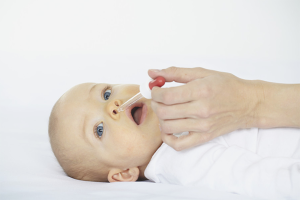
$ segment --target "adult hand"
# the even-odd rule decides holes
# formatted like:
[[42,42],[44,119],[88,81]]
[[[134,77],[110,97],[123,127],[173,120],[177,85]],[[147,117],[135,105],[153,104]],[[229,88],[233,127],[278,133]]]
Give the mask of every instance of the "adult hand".
[[[160,126],[162,134],[162,140],[167,144],[177,150],[181,150],[201,144],[221,135],[228,133],[237,129],[253,127],[255,124],[255,114],[256,108],[260,101],[260,92],[253,85],[251,81],[244,80],[228,73],[214,71],[202,68],[183,68],[172,67],[158,71],[149,70],[149,75],[152,79],[158,76],[163,76],[167,82],[173,81],[186,84],[181,86],[169,88],[164,88],[154,87],[152,90],[152,108],[158,117],[160,122]],[[179,133],[189,131],[189,135],[178,137],[174,136],[173,133]]]
[[[163,70],[149,70],[148,73],[151,78],[162,76],[169,82],[173,81],[186,84],[182,86],[170,88],[164,88],[154,87],[152,90],[152,108],[159,118],[162,137],[163,141],[176,150],[181,150],[201,144],[221,135],[225,134],[238,129],[255,127],[260,128],[291,127],[300,128],[300,84],[285,84],[273,83],[256,80],[243,80],[231,74],[200,68],[183,68],[171,67]],[[180,133],[190,131],[187,136],[176,137],[172,133]]]
[[[202,68],[183,68],[172,67],[162,70],[149,70],[148,73],[151,78],[155,78],[162,75],[168,83],[173,81],[186,84],[178,87],[164,88],[154,87],[152,90],[152,109],[159,118],[162,137],[163,141],[170,146],[179,151],[188,148],[201,144],[221,135],[228,133],[237,129],[255,127],[257,126],[256,116],[257,110],[263,96],[263,90],[259,87],[259,83],[255,81],[243,80],[231,74],[227,73],[210,70]],[[172,133],[179,133],[189,131],[189,134],[178,138]]]

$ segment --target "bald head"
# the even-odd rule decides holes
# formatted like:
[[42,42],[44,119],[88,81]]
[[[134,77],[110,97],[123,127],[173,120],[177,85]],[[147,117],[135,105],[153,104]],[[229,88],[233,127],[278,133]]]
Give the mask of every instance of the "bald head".
[[137,104],[142,105],[146,117],[143,122],[143,125],[139,126],[131,117],[124,112],[121,113],[116,111],[120,105],[139,91],[139,85],[126,84],[87,83],[74,86],[62,96],[55,105],[51,113],[49,121],[49,133],[52,149],[60,164],[68,175],[77,179],[95,181],[107,181],[111,182],[120,181],[135,181],[139,178],[144,179],[143,171],[150,161],[152,156],[162,143],[161,136],[158,125],[159,122],[157,117],[151,108],[151,100],[143,99]]
[[82,138],[83,130],[81,121],[85,119],[82,114],[85,111],[83,106],[77,106],[85,100],[91,86],[91,84],[81,84],[72,88],[63,95],[55,104],[50,114],[48,130],[51,146],[54,153],[59,163],[67,175],[75,179],[93,181],[107,181],[107,171],[105,166],[95,155],[91,148],[84,142],[84,138]]

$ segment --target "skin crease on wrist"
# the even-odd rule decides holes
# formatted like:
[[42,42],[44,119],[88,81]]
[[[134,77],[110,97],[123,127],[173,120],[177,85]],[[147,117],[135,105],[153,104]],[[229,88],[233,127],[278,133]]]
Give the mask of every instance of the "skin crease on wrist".
[[[183,150],[201,144],[221,135],[238,129],[255,127],[262,128],[285,127],[300,127],[300,84],[279,84],[256,80],[245,80],[228,73],[214,71],[201,68],[180,68],[173,67],[158,71],[149,71],[149,77],[163,76],[167,82],[175,81],[187,84],[173,88],[163,88],[153,87],[152,92],[152,101],[144,99],[140,100],[147,108],[146,117],[143,123],[138,124],[124,112],[115,112],[119,106],[139,91],[138,85],[103,84],[85,83],[73,87],[62,96],[56,106],[55,111],[51,115],[55,125],[49,128],[52,148],[58,159],[61,154],[80,159],[83,168],[89,163],[92,170],[97,171],[102,163],[107,168],[108,174],[107,178],[109,182],[126,181],[135,181],[139,178],[145,180],[144,171],[152,156],[159,147],[163,141],[176,150]],[[172,135],[179,132],[190,131],[190,135],[178,137]],[[94,176],[81,175],[81,180],[94,180]],[[99,126],[101,134],[97,132]],[[71,167],[68,162],[66,168]],[[82,158],[86,158],[84,163]]]
[[[220,72],[201,68],[185,68],[171,67],[163,70],[149,70],[148,73],[151,78],[162,76],[169,82],[175,81],[186,84],[175,88],[160,88],[154,87],[152,90],[152,100],[151,105],[153,110],[159,118],[163,141],[177,150],[181,150],[201,144],[221,135],[231,132],[238,129],[257,127],[258,128],[291,127],[299,127],[299,107],[296,102],[300,102],[299,91],[299,84],[281,84],[273,83],[257,80],[245,80],[237,77],[229,73]],[[172,135],[175,131],[180,132],[189,131],[189,135],[178,138]]]
[[299,104],[300,100],[300,84],[286,84],[272,83],[264,81],[258,81],[257,87],[260,95],[260,101],[259,105],[257,109],[256,123],[254,127],[263,128],[290,127],[300,128],[300,108]]

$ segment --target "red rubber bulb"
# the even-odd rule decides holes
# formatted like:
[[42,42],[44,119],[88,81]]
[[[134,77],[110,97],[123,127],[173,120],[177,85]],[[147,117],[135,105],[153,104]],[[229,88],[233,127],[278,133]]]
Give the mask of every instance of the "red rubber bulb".
[[151,91],[154,86],[162,87],[165,83],[165,78],[161,76],[160,76],[155,79],[149,82],[149,87]]

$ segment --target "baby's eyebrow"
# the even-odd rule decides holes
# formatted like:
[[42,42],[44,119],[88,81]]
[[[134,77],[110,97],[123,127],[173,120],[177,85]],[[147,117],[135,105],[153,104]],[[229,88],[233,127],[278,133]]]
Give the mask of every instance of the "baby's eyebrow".
[[[88,125],[87,120],[87,114],[85,114],[83,119],[82,130],[82,136],[86,142],[87,141],[89,144],[93,145],[92,140],[91,142],[90,137],[88,137],[89,132],[86,130],[87,128],[90,129],[86,126],[88,126],[87,123]],[[89,95],[90,98],[91,93],[94,89],[96,86],[100,85],[100,84],[95,83],[94,85],[90,87],[88,95]],[[104,83],[103,85],[102,83],[101,86],[102,90],[105,86]]]
[[90,96],[91,91],[95,88],[97,84],[95,84],[90,88],[89,93]]
[[83,137],[86,137],[86,133],[85,128],[86,118],[87,118],[85,114],[84,117],[82,127]]
[[86,130],[87,126],[86,128],[87,124],[86,125],[87,120],[87,116],[85,115],[83,120],[82,129],[82,134],[81,135],[85,141],[91,145],[92,145],[92,143],[89,138],[91,138],[87,135],[90,133]]

